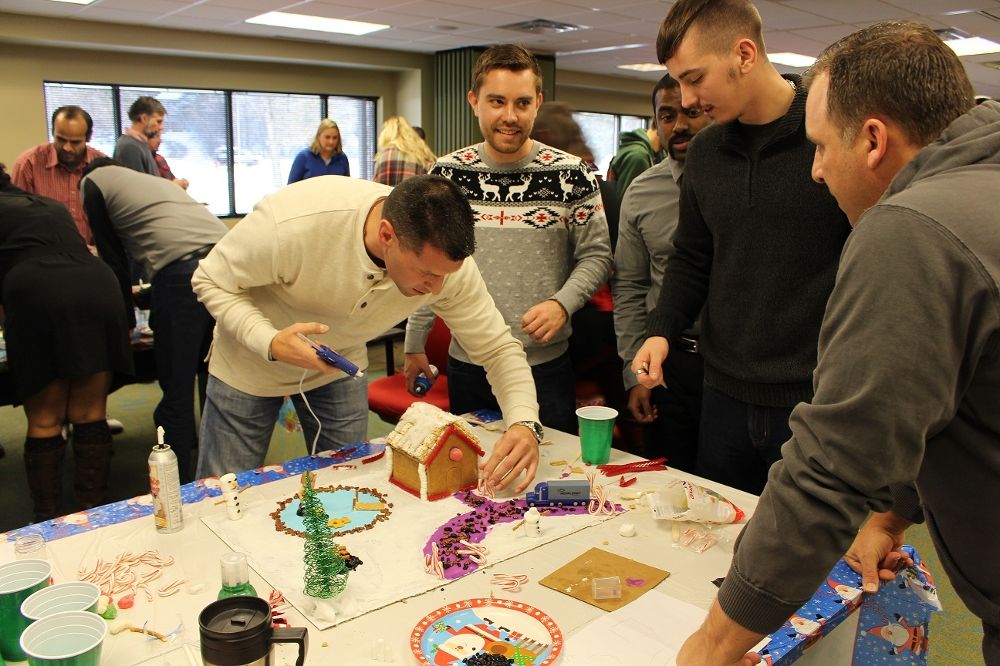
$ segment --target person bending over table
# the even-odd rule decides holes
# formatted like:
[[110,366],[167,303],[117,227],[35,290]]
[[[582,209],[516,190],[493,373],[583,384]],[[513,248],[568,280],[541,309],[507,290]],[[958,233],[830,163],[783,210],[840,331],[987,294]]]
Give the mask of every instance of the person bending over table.
[[336,449],[365,440],[367,432],[367,383],[324,363],[299,333],[331,347],[363,369],[368,365],[366,343],[425,305],[440,316],[478,364],[483,364],[509,427],[482,470],[491,488],[504,488],[517,478],[516,492],[522,492],[535,477],[541,432],[534,384],[522,345],[513,337],[489,295],[473,258],[475,242],[472,211],[461,190],[444,177],[421,175],[393,187],[339,176],[321,176],[288,186],[265,198],[200,263],[191,280],[194,290],[216,320],[215,340],[209,361],[207,400],[201,424],[199,478],[261,466],[284,395],[292,395],[308,443],[318,441],[318,450]]
[[14,188],[4,166],[0,163],[0,292],[10,375],[14,388],[14,405],[23,404],[28,424],[23,458],[36,521],[57,517],[61,495],[62,463],[67,444],[62,432],[65,424],[72,424],[76,499],[85,509],[105,503],[110,466],[111,433],[106,421],[106,404],[114,373],[133,374],[126,315],[113,272],[100,260],[90,253],[66,206],[52,199]]

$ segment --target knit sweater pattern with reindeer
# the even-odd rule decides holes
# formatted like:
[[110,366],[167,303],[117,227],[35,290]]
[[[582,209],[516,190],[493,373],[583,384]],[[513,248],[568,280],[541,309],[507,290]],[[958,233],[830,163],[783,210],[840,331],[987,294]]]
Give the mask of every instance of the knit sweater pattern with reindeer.
[[[551,360],[566,352],[571,331],[568,322],[551,341],[539,345],[521,330],[521,318],[530,307],[549,299],[557,300],[571,317],[607,280],[610,274],[612,259],[608,230],[597,180],[580,159],[534,140],[531,151],[524,159],[512,164],[499,164],[489,159],[481,143],[440,158],[430,172],[449,178],[464,191],[474,211],[477,248],[475,257],[489,291],[514,336],[523,343],[531,366]],[[408,328],[407,349],[421,348],[433,318],[423,322],[412,316]],[[469,362],[459,340],[454,339],[449,353],[458,360]]]

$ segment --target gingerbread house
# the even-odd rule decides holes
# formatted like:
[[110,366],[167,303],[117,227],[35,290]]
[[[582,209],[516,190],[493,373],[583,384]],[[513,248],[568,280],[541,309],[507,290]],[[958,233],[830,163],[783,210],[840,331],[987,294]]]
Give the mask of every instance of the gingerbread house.
[[478,462],[484,452],[470,426],[462,419],[428,403],[415,402],[404,413],[396,427],[386,440],[386,450],[389,454],[390,482],[426,501],[440,499],[458,491],[475,487],[478,481]]

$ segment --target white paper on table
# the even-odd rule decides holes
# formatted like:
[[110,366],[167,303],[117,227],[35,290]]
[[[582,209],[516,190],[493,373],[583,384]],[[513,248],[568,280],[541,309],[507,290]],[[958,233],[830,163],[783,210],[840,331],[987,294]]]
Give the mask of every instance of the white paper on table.
[[651,590],[636,600],[583,626],[567,638],[563,655],[563,663],[579,666],[672,666],[683,643],[704,621],[707,611],[654,590]]

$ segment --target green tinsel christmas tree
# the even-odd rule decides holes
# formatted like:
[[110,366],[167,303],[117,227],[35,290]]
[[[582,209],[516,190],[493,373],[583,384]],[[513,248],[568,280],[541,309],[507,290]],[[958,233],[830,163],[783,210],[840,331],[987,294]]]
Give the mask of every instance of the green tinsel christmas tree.
[[338,546],[333,540],[333,532],[328,523],[329,518],[320,500],[313,487],[312,474],[305,472],[301,501],[304,511],[303,520],[307,534],[304,546],[304,561],[305,567],[304,582],[306,595],[316,598],[331,598],[337,596],[345,589],[349,572],[342,557],[338,552]]

